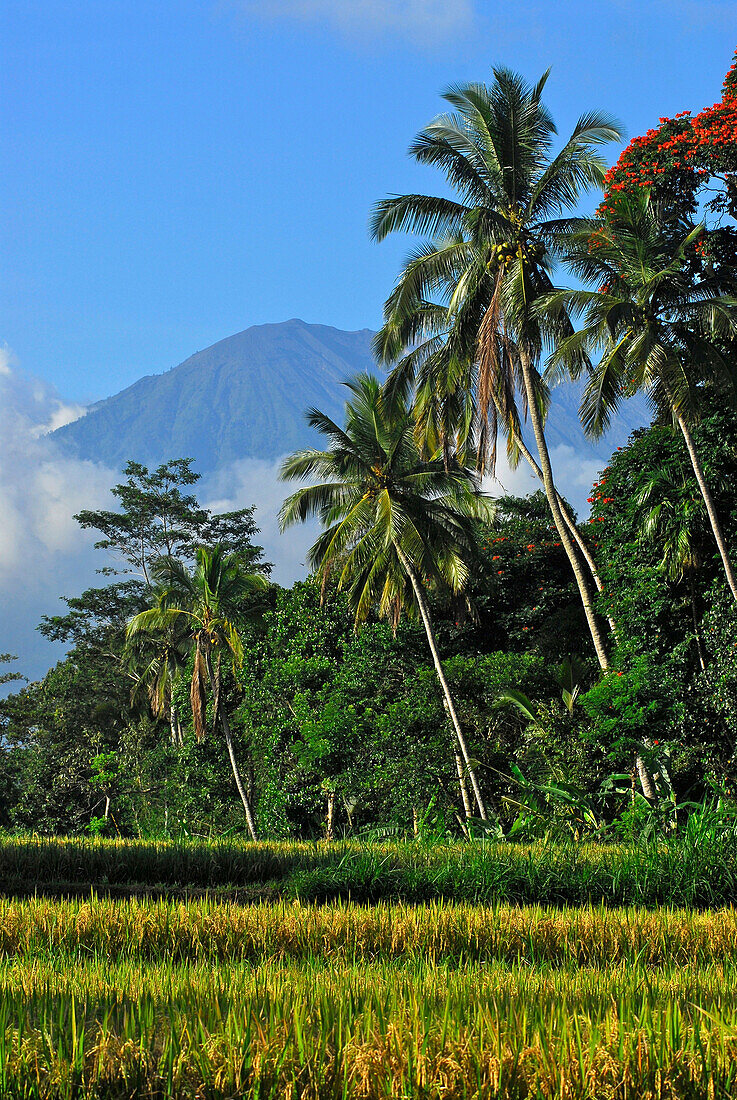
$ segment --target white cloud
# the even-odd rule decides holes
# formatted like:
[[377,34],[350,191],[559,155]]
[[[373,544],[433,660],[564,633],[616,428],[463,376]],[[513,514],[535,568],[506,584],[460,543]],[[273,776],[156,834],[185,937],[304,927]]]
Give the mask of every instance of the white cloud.
[[248,15],[272,19],[289,19],[331,28],[352,37],[368,35],[374,37],[390,35],[409,39],[421,45],[434,45],[442,42],[452,35],[456,36],[468,33],[473,26],[475,16],[473,0],[265,0],[241,0],[236,6]]
[[44,434],[52,432],[80,418],[85,415],[87,411],[87,407],[76,403],[65,403],[59,400],[51,414],[50,418],[45,425],[41,426],[40,434]]
[[297,525],[282,535],[279,530],[278,513],[284,499],[295,488],[277,478],[282,459],[273,462],[245,459],[234,463],[226,469],[217,472],[199,484],[198,497],[214,512],[224,512],[256,505],[255,520],[260,531],[255,541],[264,546],[266,559],[274,563],[273,580],[286,586],[307,575],[306,554],[318,531],[316,523]]
[[63,402],[53,387],[18,370],[8,349],[0,350],[0,437],[4,441],[0,454],[0,652],[19,653],[19,670],[30,676],[39,676],[60,654],[59,649],[42,640],[35,629],[42,615],[60,611],[59,596],[75,594],[95,583],[96,554],[92,549],[93,534],[81,530],[72,516],[82,508],[113,504],[108,490],[117,479],[113,471],[95,463],[65,457],[43,433],[83,412],[83,407]]
[[6,345],[0,348],[0,375],[9,375],[11,372],[11,368],[12,354],[9,348]]

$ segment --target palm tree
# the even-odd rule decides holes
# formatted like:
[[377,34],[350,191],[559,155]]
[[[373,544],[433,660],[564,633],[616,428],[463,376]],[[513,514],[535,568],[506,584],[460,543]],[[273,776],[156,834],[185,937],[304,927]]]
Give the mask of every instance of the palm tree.
[[309,562],[324,583],[334,574],[340,587],[346,587],[359,625],[374,607],[395,625],[404,606],[414,606],[422,620],[447,709],[481,818],[488,818],[476,774],[438,652],[426,590],[427,584],[462,592],[468,577],[468,561],[474,550],[474,521],[489,514],[490,502],[480,494],[476,476],[455,462],[447,466],[441,458],[423,458],[415,444],[413,415],[402,400],[386,398],[377,379],[364,374],[347,383],[352,396],[346,404],[345,430],[315,408],[308,412],[308,423],[329,439],[330,449],[299,451],[285,460],[281,472],[282,479],[320,478],[319,483],[300,488],[285,501],[279,514],[282,529],[315,515],[325,528],[309,551]]
[[190,647],[189,628],[183,617],[179,616],[158,634],[139,633],[132,637],[126,647],[131,673],[135,680],[132,696],[133,702],[145,690],[151,711],[156,718],[166,716],[169,721],[171,745],[183,745],[182,726],[174,699],[174,689],[183,673]]
[[243,662],[243,648],[237,625],[253,608],[254,597],[265,590],[268,583],[263,576],[246,573],[238,554],[225,554],[220,545],[211,548],[198,547],[195,552],[195,565],[192,572],[173,557],[162,557],[152,563],[150,571],[155,585],[155,606],[133,617],[128,624],[127,639],[134,640],[140,635],[151,634],[158,638],[172,631],[180,620],[187,623],[190,648],[195,651],[190,693],[195,734],[201,740],[205,735],[206,687],[208,682],[213,696],[214,725],[220,724],[226,743],[235,782],[244,808],[248,829],[253,840],[257,838],[252,808],[238,768],[226,706],[222,702],[222,656],[237,666]]
[[575,308],[584,314],[583,329],[563,340],[551,357],[548,372],[552,377],[564,369],[576,377],[595,350],[603,351],[585,389],[581,407],[582,422],[588,435],[601,435],[622,399],[642,390],[647,394],[661,419],[668,419],[681,430],[733,597],[737,602],[737,586],[721,525],[690,427],[700,416],[706,383],[734,398],[732,368],[723,351],[724,343],[737,337],[737,301],[725,295],[721,277],[709,275],[697,281],[689,270],[689,250],[699,246],[704,226],[697,226],[675,245],[664,224],[663,213],[647,194],[635,196],[621,195],[607,219],[593,222],[571,238],[566,252],[572,268],[588,282],[600,286],[598,291],[560,291],[549,295],[543,307],[553,314]]
[[[454,453],[462,461],[468,461],[471,452],[479,455],[479,471],[495,475],[498,430],[506,436],[508,462],[514,470],[523,457],[544,488],[543,470],[525,443],[513,385],[514,366],[508,359],[511,343],[500,339],[498,360],[505,368],[497,371],[493,379],[484,377],[484,390],[481,395],[476,346],[466,358],[464,366],[459,368],[457,355],[454,363],[453,333],[448,330],[448,311],[444,306],[424,304],[418,305],[415,318],[408,309],[402,325],[387,323],[374,338],[374,350],[381,361],[397,363],[385,384],[389,394],[401,393],[406,399],[414,387],[414,406],[418,444],[430,453],[441,448],[446,456]],[[598,592],[605,590],[591,551],[577,526],[569,505],[556,489],[555,495],[565,524],[587,566]],[[420,334],[429,330],[429,317],[436,318],[435,332],[423,339]],[[540,387],[539,399],[542,407],[547,408],[547,391]],[[609,626],[616,637],[616,622],[608,615]],[[414,341],[414,346],[403,355],[401,350]]]
[[548,73],[533,87],[508,69],[496,69],[492,86],[477,83],[451,87],[444,95],[455,111],[438,117],[418,135],[410,151],[418,161],[441,169],[457,198],[405,195],[385,200],[377,205],[370,225],[377,240],[399,230],[430,236],[410,257],[385,310],[385,324],[375,346],[385,362],[404,357],[393,383],[404,389],[415,383],[420,395],[435,386],[442,404],[466,395],[466,414],[459,422],[461,437],[469,424],[476,424],[480,461],[496,433],[497,422],[506,427],[514,447],[521,439],[515,393],[519,393],[532,425],[540,471],[551,514],[574,573],[600,666],[609,667],[605,641],[594,610],[588,578],[556,489],[543,425],[548,394],[537,370],[544,348],[573,332],[569,318],[560,311],[549,317],[540,315],[535,303],[552,289],[551,267],[559,256],[560,233],[571,225],[561,216],[574,207],[583,191],[602,184],[607,165],[595,147],[621,137],[617,123],[599,112],[584,115],[559,153],[552,155],[555,124],[540,99]]
[[658,568],[672,584],[678,584],[684,580],[688,583],[689,599],[699,662],[702,671],[706,668],[706,664],[696,604],[695,575],[702,564],[702,547],[704,528],[704,505],[696,484],[687,478],[682,468],[675,470],[669,465],[664,465],[648,473],[637,498],[638,508],[642,509],[641,540],[659,545],[663,552]]

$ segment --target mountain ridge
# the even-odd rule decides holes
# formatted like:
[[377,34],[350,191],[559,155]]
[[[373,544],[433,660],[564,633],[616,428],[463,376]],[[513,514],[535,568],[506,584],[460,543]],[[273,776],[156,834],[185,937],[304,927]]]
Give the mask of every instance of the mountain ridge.
[[[129,458],[151,466],[172,457],[191,457],[198,472],[206,475],[243,459],[274,460],[296,449],[315,444],[321,438],[305,423],[305,409],[314,406],[341,423],[346,393],[341,383],[361,371],[379,371],[371,351],[372,330],[366,328],[350,332],[293,318],[288,321],[251,326],[197,352],[163,373],[146,375],[123,390],[92,405],[84,416],[54,431],[51,437],[69,454],[121,469]],[[566,446],[587,460],[606,460],[616,444],[623,444],[632,430],[650,420],[643,400],[630,401],[614,417],[611,429],[600,442],[585,439],[577,414],[581,384],[564,383],[556,388],[546,429],[551,448]]]

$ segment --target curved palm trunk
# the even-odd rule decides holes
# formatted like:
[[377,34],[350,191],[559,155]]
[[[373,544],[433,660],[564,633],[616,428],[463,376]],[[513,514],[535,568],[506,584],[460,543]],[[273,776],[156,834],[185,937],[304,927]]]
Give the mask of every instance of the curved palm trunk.
[[234,779],[243,805],[249,832],[252,840],[258,840],[251,805],[243,784],[235,755],[230,726],[225,708],[220,706],[220,677],[215,675],[212,665],[211,654],[206,650],[205,657],[208,675],[213,692],[215,713],[219,717],[227,747]]
[[721,526],[710,489],[705,477],[690,429],[681,415],[676,413],[678,423],[684,438],[691,462],[704,502],[715,539],[723,565],[726,578],[733,597],[737,603],[737,584],[732,568]]
[[[464,808],[465,818],[467,822],[473,815],[472,806],[470,800],[463,761],[458,744],[457,739],[453,739],[453,750],[461,795]],[[444,697],[443,701],[445,710],[449,714],[447,703]]]
[[588,584],[583,572],[577,550],[560,506],[557,490],[554,483],[551,464],[539,409],[537,405],[532,363],[527,351],[520,348],[520,359],[527,397],[528,408],[538,451],[543,483],[553,520],[557,529],[574,574],[598,660],[603,671],[611,667],[601,629],[596,617]]
[[[481,820],[488,820],[487,814],[472,761],[471,761],[467,746],[457,715],[449,688],[438,653],[428,605],[421,585],[414,568],[400,548],[396,546],[397,553],[404,568],[411,581],[422,619],[438,678],[443,692],[448,713],[450,717],[472,787]],[[463,795],[463,785],[461,791]]]
[[[556,489],[555,492],[564,521],[581,554],[586,562],[598,592],[602,593],[604,588],[593,557],[585,541],[582,537],[571,515],[565,502]],[[542,470],[520,436],[515,433],[514,442],[540,481],[544,484],[544,478]],[[610,616],[606,616],[611,630],[616,637],[617,630],[615,620]],[[501,416],[501,408],[497,406],[498,410]]]

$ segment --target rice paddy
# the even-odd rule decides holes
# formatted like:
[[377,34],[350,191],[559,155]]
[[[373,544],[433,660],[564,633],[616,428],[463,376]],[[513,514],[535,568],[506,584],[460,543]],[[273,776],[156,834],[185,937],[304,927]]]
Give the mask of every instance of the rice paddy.
[[[0,1095],[15,1098],[284,1098],[612,1098],[725,1098],[737,1095],[737,910],[638,906],[477,903],[450,900],[355,902],[282,898],[245,904],[219,896],[113,897],[93,892],[84,897],[29,896],[0,898]],[[62,860],[77,859],[77,882],[91,881],[95,858],[119,870],[131,853],[126,845],[64,844]],[[28,859],[29,847],[0,845],[0,857]],[[55,844],[39,841],[37,852],[49,856]],[[187,884],[180,870],[168,879]],[[323,851],[312,848],[318,868]]]
[[376,843],[349,841],[334,843],[274,842],[267,843],[64,839],[22,836],[0,839],[0,894],[26,895],[41,891],[59,896],[88,895],[91,889],[119,897],[137,893],[153,896],[190,895],[205,892],[244,901],[281,898],[322,901],[345,900],[372,902],[386,900],[424,903],[432,899],[474,903],[584,904],[709,907],[737,904],[737,839],[733,829],[707,826],[675,835],[670,841],[637,845],[539,842],[527,844],[491,843],[427,845],[400,842]]

